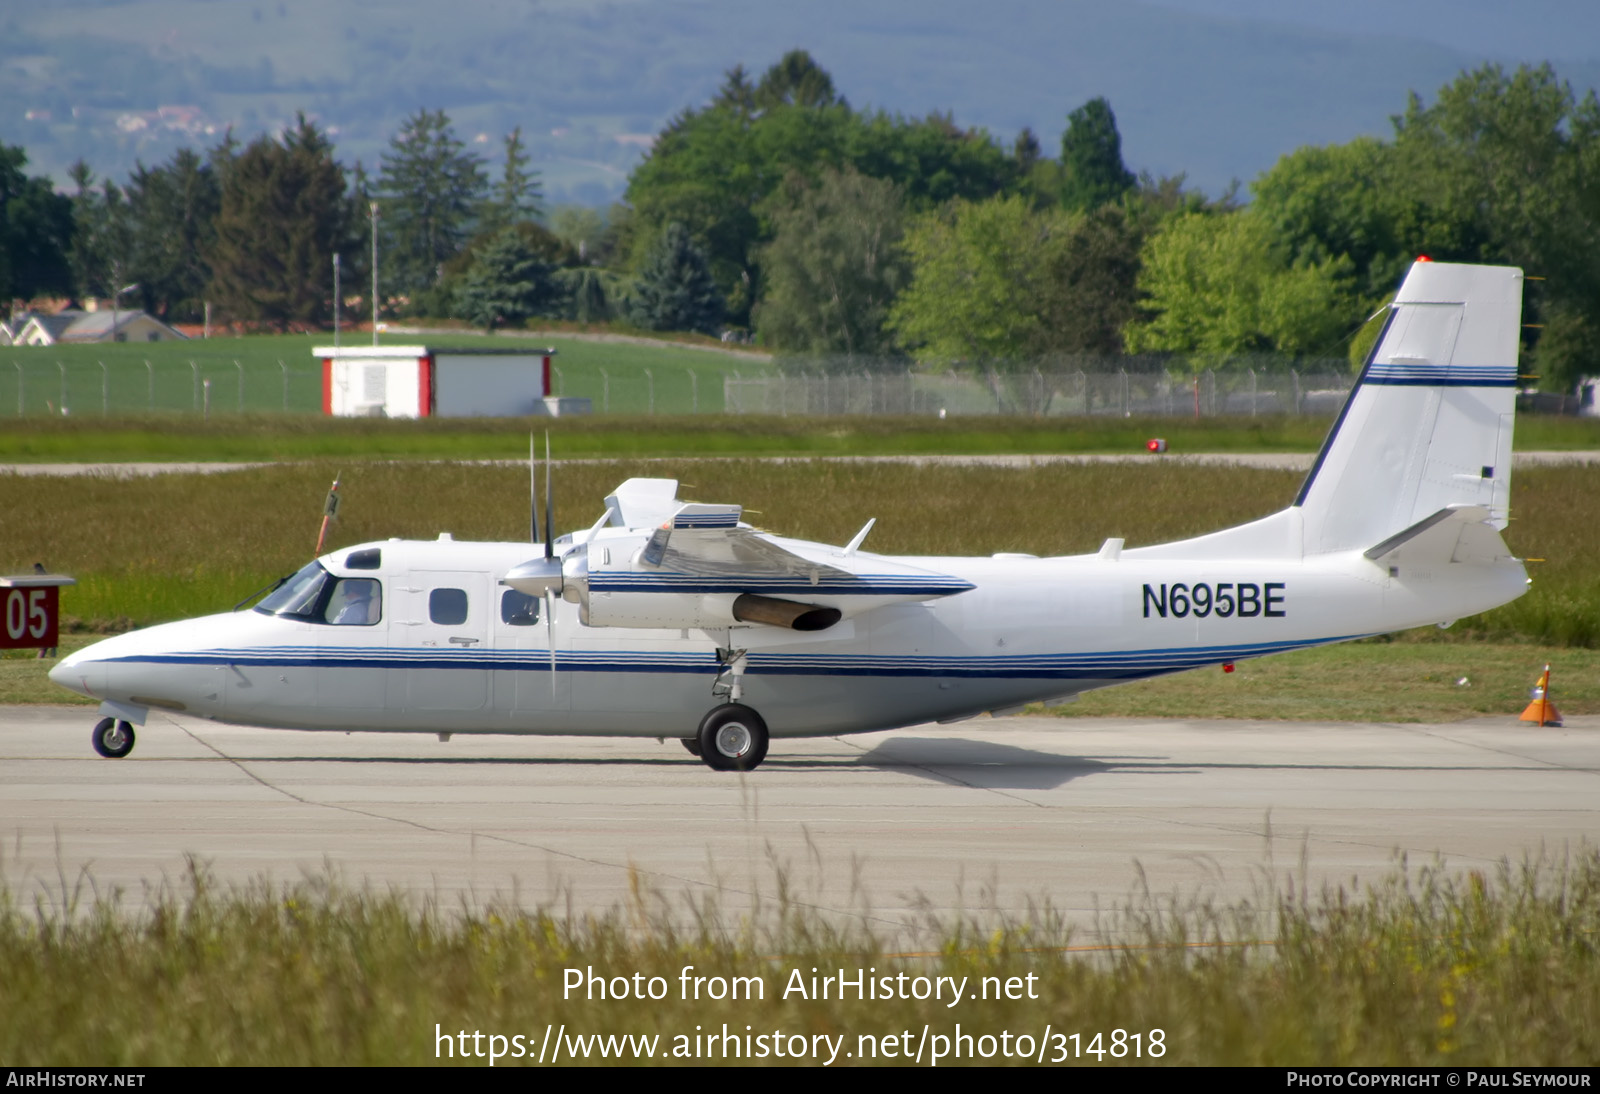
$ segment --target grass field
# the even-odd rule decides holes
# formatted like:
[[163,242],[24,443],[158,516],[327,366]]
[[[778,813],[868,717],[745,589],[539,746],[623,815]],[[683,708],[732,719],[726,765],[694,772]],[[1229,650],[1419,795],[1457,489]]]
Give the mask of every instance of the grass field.
[[529,433],[549,433],[557,458],[621,458],[947,454],[1142,453],[1149,436],[1167,437],[1173,452],[1244,452],[1315,451],[1328,427],[1327,420],[1306,418],[1210,419],[1197,422],[1163,419],[950,419],[853,416],[826,418],[648,416],[547,419],[442,419],[414,421],[254,415],[203,422],[165,417],[30,419],[10,422],[0,433],[0,462],[72,461],[354,459],[446,458],[451,459],[526,458]]
[[[768,898],[750,918],[723,914],[713,899],[695,901],[687,922],[673,895],[639,890],[627,905],[594,917],[497,905],[453,909],[315,880],[290,887],[217,891],[199,869],[186,887],[153,893],[148,912],[132,913],[82,879],[64,879],[48,904],[0,896],[0,1057],[12,1066],[300,1065],[461,1063],[458,1047],[478,1052],[470,1064],[528,1065],[559,1035],[564,1058],[602,1062],[593,1034],[642,1036],[605,1057],[688,1063],[724,1062],[724,1023],[741,1051],[733,1062],[786,1063],[801,1045],[840,1065],[921,1059],[924,1064],[1053,1062],[1101,1065],[1593,1065],[1600,1047],[1600,854],[1586,846],[1568,854],[1462,875],[1403,865],[1376,885],[1309,892],[1291,875],[1261,877],[1255,898],[1228,905],[1139,893],[1103,915],[1098,931],[1073,934],[1047,904],[1020,922],[976,911],[960,921],[914,921],[895,928],[824,916],[776,866]],[[906,975],[905,997],[860,1000],[836,989],[825,999],[784,996],[793,979],[864,973],[871,979]],[[660,984],[661,1000],[564,998],[569,970]],[[743,999],[684,999],[683,969],[701,977],[745,978]],[[917,977],[953,976],[967,987],[963,1000],[910,998]],[[775,1032],[788,1050],[782,1061],[771,1054]]]
[[[1328,419],[1278,416],[1192,420],[1163,418],[956,418],[950,419],[853,416],[825,418],[738,416],[650,416],[549,419],[449,419],[401,421],[256,414],[204,421],[160,415],[13,419],[0,430],[0,462],[163,461],[253,461],[315,459],[525,459],[529,434],[549,432],[557,458],[634,458],[776,456],[1106,453],[1142,453],[1149,437],[1164,437],[1172,453],[1316,452],[1330,426]],[[1600,450],[1600,420],[1523,416],[1516,425],[1518,450]]]
[[[268,412],[318,415],[322,405],[322,372],[312,347],[331,345],[331,334],[260,335],[180,342],[0,348],[0,417],[60,417],[63,406],[78,418],[155,412],[199,414],[207,407],[206,381],[210,380],[209,407],[213,417]],[[761,357],[673,341],[594,341],[557,334],[547,339],[496,337],[492,345],[555,347],[553,384],[558,394],[592,398],[596,412],[627,414],[666,413],[715,412],[723,409],[723,378],[736,372],[746,377],[766,374],[773,367]],[[381,336],[386,345],[485,345],[484,335],[466,333]],[[345,336],[345,345],[370,345],[370,336]]]

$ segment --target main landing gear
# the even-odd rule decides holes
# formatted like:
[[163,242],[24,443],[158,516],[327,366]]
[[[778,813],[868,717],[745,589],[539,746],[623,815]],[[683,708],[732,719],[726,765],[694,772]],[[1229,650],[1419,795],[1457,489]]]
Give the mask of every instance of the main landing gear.
[[121,758],[127,756],[133,749],[136,737],[133,727],[128,721],[121,721],[111,718],[104,718],[97,723],[92,731],[91,740],[94,749],[100,756],[108,758]]
[[767,753],[769,736],[766,724],[756,711],[742,703],[742,680],[746,665],[746,649],[718,648],[716,654],[720,669],[712,685],[712,695],[729,700],[712,709],[702,721],[695,737],[681,739],[685,748],[715,770],[749,771],[759,765]]
[[752,770],[761,763],[767,753],[769,736],[765,722],[755,710],[738,703],[728,703],[712,709],[702,721],[696,738],[684,740],[684,746],[715,770]]

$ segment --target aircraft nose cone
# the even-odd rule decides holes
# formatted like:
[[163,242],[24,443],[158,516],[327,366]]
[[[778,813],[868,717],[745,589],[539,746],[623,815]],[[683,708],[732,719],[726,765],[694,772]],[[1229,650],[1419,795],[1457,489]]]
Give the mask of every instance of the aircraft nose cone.
[[103,690],[104,667],[99,662],[86,659],[79,654],[64,659],[48,672],[48,676],[52,682],[68,690],[90,697],[97,697]]

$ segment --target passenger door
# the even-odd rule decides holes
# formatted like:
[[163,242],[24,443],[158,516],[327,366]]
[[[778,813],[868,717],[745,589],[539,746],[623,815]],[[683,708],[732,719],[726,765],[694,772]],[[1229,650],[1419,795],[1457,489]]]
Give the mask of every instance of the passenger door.
[[404,706],[413,711],[477,711],[487,706],[489,694],[488,620],[493,607],[485,574],[454,571],[412,571],[403,580],[391,598],[396,610],[390,633],[397,657],[404,662]]

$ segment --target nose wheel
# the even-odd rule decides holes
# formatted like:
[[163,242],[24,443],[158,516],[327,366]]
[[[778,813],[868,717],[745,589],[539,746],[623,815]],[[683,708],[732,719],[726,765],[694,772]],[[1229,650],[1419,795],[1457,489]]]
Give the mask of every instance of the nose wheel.
[[133,727],[128,721],[121,721],[111,718],[105,718],[97,723],[92,732],[91,741],[94,749],[100,756],[108,758],[123,758],[132,751],[136,739]]
[[761,763],[767,753],[769,736],[766,724],[757,712],[743,704],[729,703],[715,708],[707,714],[701,724],[697,737],[698,749],[694,749],[706,764],[716,770],[752,770]]

